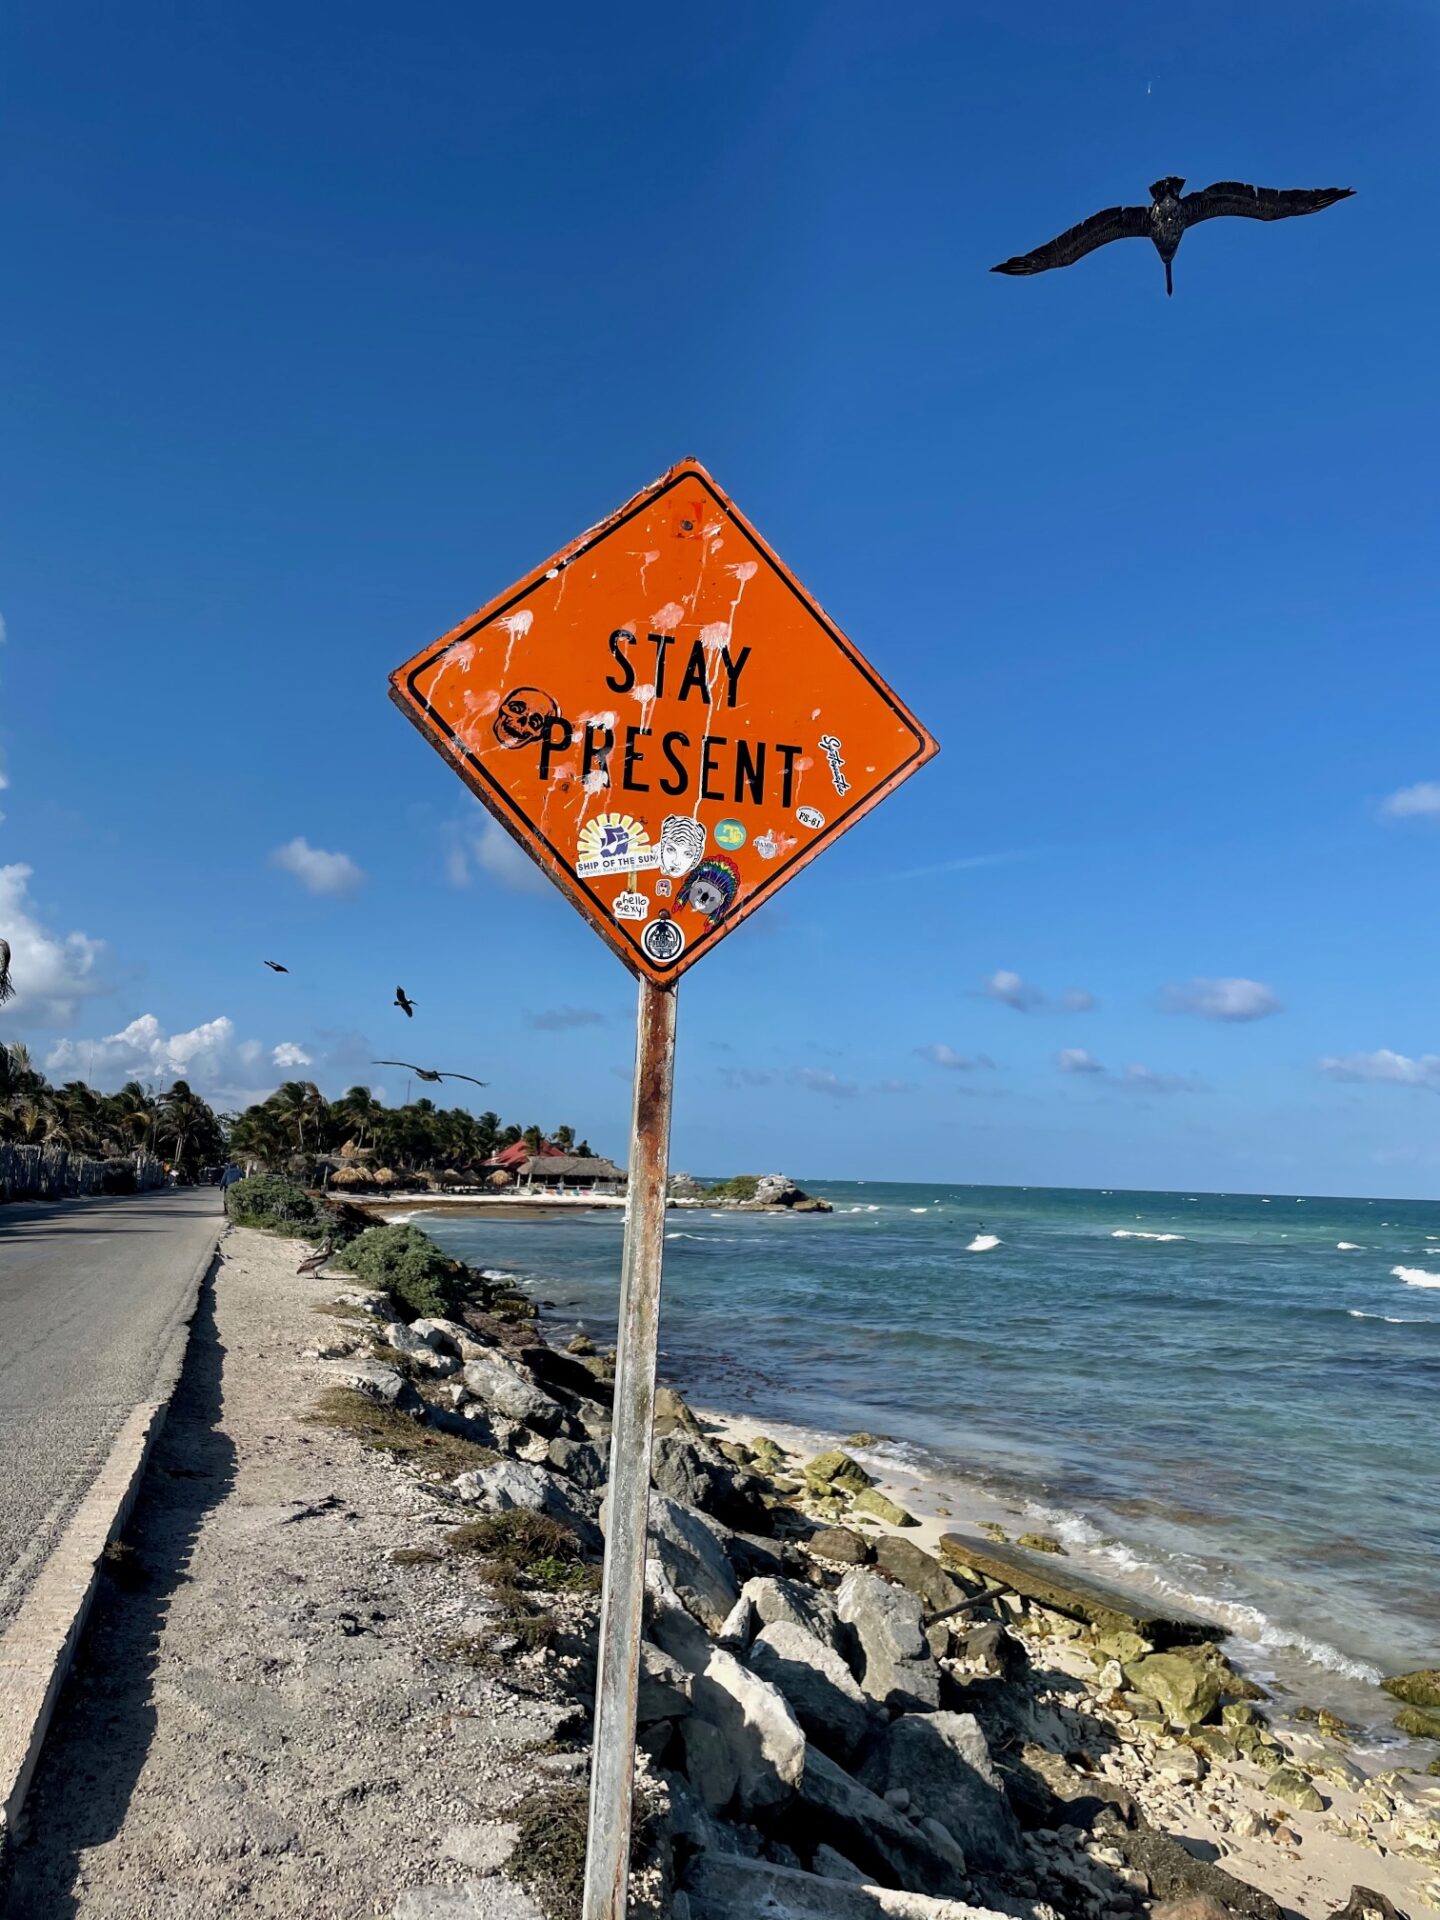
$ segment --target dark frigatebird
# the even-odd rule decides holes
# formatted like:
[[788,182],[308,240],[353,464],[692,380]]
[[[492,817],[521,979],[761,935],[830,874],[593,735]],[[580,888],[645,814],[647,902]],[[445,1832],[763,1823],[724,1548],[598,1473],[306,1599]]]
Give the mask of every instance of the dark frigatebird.
[[287,966],[267,959],[262,963],[268,968],[278,973],[288,973],[289,970]]
[[434,1083],[450,1079],[464,1080],[481,1087],[489,1084],[472,1076],[451,1072],[425,1069],[408,1062],[396,1060],[372,1060],[371,1064],[385,1064],[405,1068],[424,1081]]
[[1187,227],[1216,217],[1233,216],[1269,221],[1317,212],[1354,193],[1352,188],[1332,188],[1281,190],[1235,182],[1217,182],[1197,192],[1183,195],[1184,179],[1170,175],[1149,187],[1153,203],[1147,207],[1116,206],[1091,216],[1030,253],[1011,258],[990,270],[1013,276],[1030,275],[1071,264],[1108,242],[1134,236],[1151,239],[1165,265],[1167,294],[1173,294],[1172,263]]
[[412,1018],[415,1004],[409,997],[402,986],[397,986],[395,999],[392,1004],[400,1008],[408,1018]]

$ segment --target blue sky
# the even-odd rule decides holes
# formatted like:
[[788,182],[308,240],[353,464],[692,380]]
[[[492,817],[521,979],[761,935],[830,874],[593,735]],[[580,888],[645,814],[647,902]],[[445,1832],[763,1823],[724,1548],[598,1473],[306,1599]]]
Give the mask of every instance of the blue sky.
[[[801,1175],[1430,1194],[1440,1185],[1440,1034],[1435,1027],[1440,740],[1437,728],[1433,131],[1440,108],[1440,22],[1422,5],[1179,6],[1158,34],[1152,7],[825,4],[516,9],[42,7],[22,0],[7,16],[2,576],[0,914],[22,989],[0,1024],[63,1074],[190,1076],[227,1104],[301,1071],[336,1092],[392,1053],[488,1077],[495,1107],[624,1153],[634,984],[558,894],[517,866],[469,796],[385,699],[388,670],[678,458],[697,454],[940,738],[942,756],[684,981],[674,1161],[706,1172],[779,1166]],[[1353,187],[1360,197],[1303,222],[1212,222],[1185,240],[1170,301],[1148,246],[1111,247],[1064,273],[1009,281],[984,269],[1166,174]],[[419,1003],[413,1024],[387,1004],[399,980]]]

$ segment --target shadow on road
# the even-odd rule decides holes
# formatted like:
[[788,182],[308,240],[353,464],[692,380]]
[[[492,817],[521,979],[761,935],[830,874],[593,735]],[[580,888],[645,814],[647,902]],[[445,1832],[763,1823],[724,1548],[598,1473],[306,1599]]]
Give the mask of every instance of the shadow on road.
[[25,1815],[27,1837],[15,1848],[10,1883],[0,1894],[4,1920],[70,1920],[80,1910],[75,1885],[85,1852],[112,1840],[123,1822],[154,1733],[156,1652],[173,1594],[187,1581],[194,1546],[206,1514],[223,1500],[235,1477],[235,1448],[219,1428],[225,1349],[219,1339],[213,1309],[217,1261],[202,1286],[183,1374],[118,1557],[112,1559],[40,1763]]

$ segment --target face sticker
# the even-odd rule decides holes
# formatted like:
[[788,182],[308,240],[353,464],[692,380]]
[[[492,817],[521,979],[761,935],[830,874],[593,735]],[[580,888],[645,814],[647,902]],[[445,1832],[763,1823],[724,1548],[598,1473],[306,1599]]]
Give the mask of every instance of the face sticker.
[[656,896],[669,898],[673,891],[673,884],[670,878],[660,877],[654,883]]
[[714,829],[714,835],[717,846],[728,852],[734,852],[743,847],[748,837],[746,828],[742,822],[733,818],[720,821]]
[[492,726],[493,735],[502,747],[510,750],[534,744],[541,738],[549,721],[559,715],[558,702],[547,693],[532,687],[520,687],[509,692],[501,702]]
[[826,734],[820,736],[818,744],[826,756],[835,792],[842,797],[850,788],[850,784],[843,771],[844,762],[841,756],[842,748],[840,740],[834,735]]
[[710,857],[702,862],[688,878],[679,893],[678,901],[702,915],[712,927],[718,924],[731,907],[739,888],[739,871],[734,862],[724,855]]
[[661,871],[673,879],[683,878],[699,861],[704,853],[707,837],[707,829],[690,815],[669,815],[662,822],[658,859]]
[[757,837],[754,843],[755,852],[763,859],[768,861],[776,857],[780,849],[779,842],[772,830],[767,829],[765,833]]
[[643,921],[648,917],[650,901],[645,894],[633,891],[623,891],[616,898],[613,904],[613,912],[616,920]]
[[802,825],[816,831],[824,825],[824,816],[817,809],[807,806],[802,806],[796,809],[796,819]]
[[658,854],[643,823],[628,815],[606,811],[586,822],[579,835],[575,873],[582,879],[655,867]]
[[657,965],[665,965],[677,959],[685,947],[686,941],[684,932],[665,912],[660,917],[646,926],[640,941],[642,949],[648,958]]

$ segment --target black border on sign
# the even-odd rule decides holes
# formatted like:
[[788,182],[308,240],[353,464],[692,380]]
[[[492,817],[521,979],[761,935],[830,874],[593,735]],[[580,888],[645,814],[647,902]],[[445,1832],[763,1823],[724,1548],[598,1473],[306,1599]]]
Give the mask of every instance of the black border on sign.
[[675,960],[662,966],[629,941],[613,922],[604,902],[582,881],[565,855],[517,805],[448,724],[418,691],[415,682],[445,654],[513,609],[553,577],[548,567],[500,604],[489,607],[464,628],[453,631],[405,672],[404,685],[413,709],[448,742],[451,763],[465,768],[467,781],[523,845],[539,842],[593,909],[592,922],[633,971],[675,979],[778,890],[793,867],[805,864],[938,748],[894,692],[782,566],[761,535],[728,500],[721,497],[707,474],[683,465],[652,489],[647,489],[619,516],[604,522],[565,555],[559,571],[573,565],[635,517],[682,484],[700,484],[718,510],[746,535],[770,569],[816,624],[846,656],[901,725],[916,739],[914,749],[885,779],[839,813],[826,816],[825,826],[762,881],[738,913],[689,942]]

